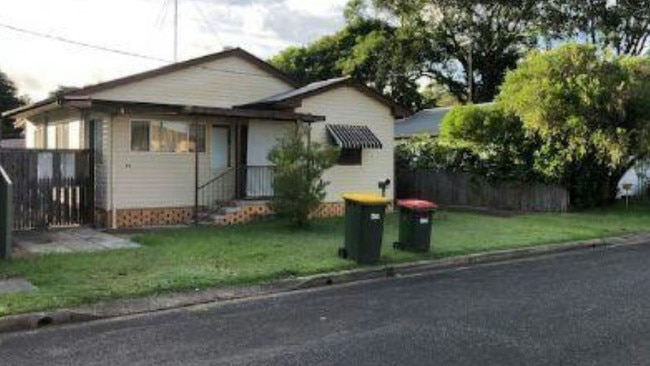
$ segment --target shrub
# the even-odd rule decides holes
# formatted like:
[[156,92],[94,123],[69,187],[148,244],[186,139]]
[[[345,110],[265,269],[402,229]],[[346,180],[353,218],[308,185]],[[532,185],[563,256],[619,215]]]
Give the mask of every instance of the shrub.
[[277,145],[273,147],[269,154],[268,159],[274,166],[274,178],[272,184],[274,191],[274,196],[269,205],[279,216],[287,218],[296,226],[308,226],[310,213],[318,207],[326,194],[325,189],[329,183],[322,180],[322,176],[325,170],[333,166],[338,156],[338,150],[315,143],[309,143],[310,128],[305,125],[298,125],[298,127],[279,140]]

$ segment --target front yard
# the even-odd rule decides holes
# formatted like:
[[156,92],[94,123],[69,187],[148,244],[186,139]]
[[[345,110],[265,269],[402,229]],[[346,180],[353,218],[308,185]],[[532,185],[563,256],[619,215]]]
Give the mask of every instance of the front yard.
[[[135,240],[143,244],[142,248],[90,254],[58,254],[14,260],[10,263],[0,262],[0,278],[19,276],[29,279],[39,289],[31,293],[0,296],[0,316],[61,307],[67,307],[110,299],[145,296],[165,292],[266,281],[276,279],[353,268],[356,264],[336,257],[337,248],[343,243],[343,219],[318,220],[310,230],[298,231],[288,228],[280,221],[268,221],[240,227],[169,229],[136,236]],[[509,217],[498,217],[466,212],[442,212],[434,222],[433,253],[426,255],[394,251],[391,243],[397,239],[397,221],[395,215],[388,215],[385,229],[382,262],[392,263],[551,243],[611,236],[626,233],[650,231],[650,206],[638,205],[626,210],[620,206],[577,213],[557,214],[534,214]]]

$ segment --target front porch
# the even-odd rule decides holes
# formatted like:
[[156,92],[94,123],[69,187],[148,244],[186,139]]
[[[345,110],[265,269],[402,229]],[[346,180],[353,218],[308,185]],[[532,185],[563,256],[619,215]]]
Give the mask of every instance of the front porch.
[[103,148],[107,155],[112,156],[109,162],[104,159],[108,189],[105,218],[107,228],[153,226],[209,222],[219,224],[240,223],[244,217],[267,214],[265,201],[273,196],[273,170],[267,159],[268,153],[278,140],[299,122],[310,123],[320,121],[323,117],[284,111],[276,111],[169,106],[115,103],[93,101],[92,110],[118,109],[118,115],[110,119],[108,132],[113,145]]

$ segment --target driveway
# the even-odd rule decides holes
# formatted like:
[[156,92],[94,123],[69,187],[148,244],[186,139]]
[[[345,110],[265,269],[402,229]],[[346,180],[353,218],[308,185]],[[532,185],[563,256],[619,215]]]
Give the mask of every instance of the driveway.
[[531,261],[477,267],[443,273],[368,282],[218,305],[203,306],[144,316],[12,334],[0,335],[0,365],[8,365],[374,365],[647,365],[650,361],[650,245],[583,252]]

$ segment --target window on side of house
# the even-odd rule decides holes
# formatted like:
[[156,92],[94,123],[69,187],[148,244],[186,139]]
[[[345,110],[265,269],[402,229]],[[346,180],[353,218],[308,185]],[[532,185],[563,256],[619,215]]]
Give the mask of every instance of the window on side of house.
[[338,165],[346,165],[351,166],[358,165],[362,165],[362,149],[342,148],[338,159]]
[[205,125],[200,124],[197,131],[192,124],[184,122],[168,121],[134,121],[131,122],[131,151],[138,151],[163,152],[181,153],[194,152],[195,146],[199,149],[198,152],[205,152]]
[[188,135],[189,129],[187,123],[166,121],[150,122],[150,150],[156,152],[189,152],[189,146]]
[[206,152],[206,124],[197,124],[191,123],[189,131],[189,148],[190,152],[196,152],[198,148],[198,152]]
[[55,140],[56,138],[55,148],[60,149],[66,149],[70,148],[69,139],[70,129],[68,123],[63,123],[56,125],[56,135]]
[[150,140],[149,121],[131,121],[131,151],[149,151],[150,145]]
[[93,134],[92,138],[93,138],[94,157],[97,164],[103,164],[103,135],[104,137],[103,130],[103,120],[91,120]]
[[45,138],[44,133],[44,129],[46,128],[42,125],[36,125],[34,128],[34,148],[36,148],[41,149],[45,147],[44,138]]

